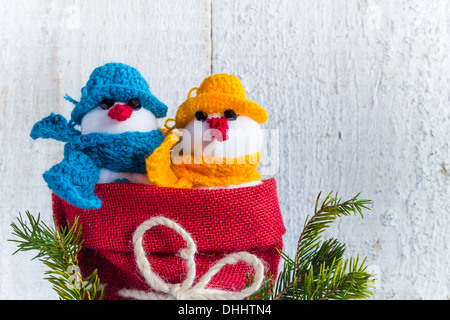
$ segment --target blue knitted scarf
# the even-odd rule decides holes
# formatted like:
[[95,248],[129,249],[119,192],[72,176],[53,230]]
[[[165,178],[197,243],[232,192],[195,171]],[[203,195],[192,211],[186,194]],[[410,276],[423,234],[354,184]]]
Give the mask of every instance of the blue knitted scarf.
[[98,180],[101,167],[117,172],[128,172],[145,173],[145,159],[162,143],[164,136],[160,129],[147,132],[126,132],[119,134],[93,133],[81,135],[80,131],[76,130],[73,123],[68,123],[64,116],[52,114],[48,117],[43,119],[35,124],[31,132],[31,137],[35,139],[40,138],[52,138],[66,143],[64,149],[64,158],[61,163],[55,165],[43,175],[45,181],[53,192],[73,205],[87,209],[101,207],[101,201],[94,194],[95,185]]

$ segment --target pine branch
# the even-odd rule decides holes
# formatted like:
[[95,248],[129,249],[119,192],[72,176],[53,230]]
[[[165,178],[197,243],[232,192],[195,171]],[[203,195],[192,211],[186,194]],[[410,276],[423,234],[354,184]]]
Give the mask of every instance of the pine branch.
[[[284,285],[280,283],[278,286],[277,294],[274,298],[274,300],[278,300],[290,292],[296,291],[299,286],[304,283],[305,279],[309,274],[314,277],[316,277],[321,273],[321,268],[333,268],[334,261],[342,259],[342,257],[345,251],[345,246],[337,241],[336,239],[330,239],[325,241],[308,256],[304,258],[309,260],[304,262],[305,267],[299,270],[297,267],[298,266],[298,262],[289,258],[284,253],[280,253],[285,262],[283,271],[279,279],[284,278]],[[289,274],[290,278],[286,278]]]
[[342,260],[345,250],[345,246],[335,239],[331,239],[321,242],[323,232],[340,216],[359,215],[363,218],[362,209],[369,209],[370,200],[359,200],[360,193],[349,200],[342,202],[337,193],[333,198],[331,191],[319,207],[320,192],[316,200],[315,213],[311,218],[307,217],[303,230],[299,238],[296,255],[293,261],[284,254],[280,255],[285,260],[285,270],[280,274],[282,286],[277,286],[277,292],[273,300],[284,299],[323,299],[366,298],[370,296],[370,275],[365,272],[364,260],[358,267],[358,259]]
[[[258,291],[255,293],[251,295],[246,298],[248,300],[269,300],[273,294],[273,289],[275,284],[273,279],[273,275],[266,272],[265,278],[262,283]],[[247,279],[245,285],[244,283],[244,287],[249,287],[253,283],[253,279],[247,272]]]
[[76,218],[70,228],[68,226],[59,228],[54,221],[54,226],[50,227],[40,220],[40,214],[36,219],[27,210],[26,214],[28,221],[24,221],[20,213],[17,219],[18,224],[10,223],[14,233],[11,233],[19,239],[8,240],[18,243],[18,249],[13,253],[29,251],[37,251],[37,254],[31,260],[37,259],[46,265],[50,269],[45,271],[46,277],[43,279],[49,281],[60,298],[64,300],[87,300],[102,299],[104,295],[103,290],[100,290],[100,282],[96,270],[90,275],[84,278],[81,274],[77,258],[77,254],[80,252],[82,244],[81,235],[82,227]]
[[331,300],[364,299],[370,297],[372,288],[371,275],[365,272],[365,260],[359,264],[358,259],[351,258],[344,260],[333,260],[330,266],[327,267],[325,264],[320,265],[318,272],[314,272],[312,267],[295,282],[284,291],[277,294],[274,300],[284,299],[305,300]]
[[280,250],[279,253],[284,262],[283,267],[278,276],[276,283],[270,289],[271,295],[258,294],[268,292],[267,284],[263,285],[259,291],[253,295],[268,299],[278,300],[287,299],[297,300],[356,299],[361,299],[370,297],[372,293],[373,276],[366,272],[366,258],[359,264],[359,257],[343,260],[346,246],[335,239],[322,240],[323,232],[340,216],[359,215],[363,218],[362,209],[369,209],[368,205],[373,203],[369,200],[359,200],[360,193],[349,200],[342,202],[337,193],[333,196],[330,192],[319,207],[320,193],[316,200],[314,214],[311,218],[307,217],[297,245],[296,256],[292,259]]
[[343,261],[343,260],[338,261],[336,267],[334,268],[334,272],[329,272],[332,270],[324,270],[322,273],[321,286],[321,291],[316,294],[315,298],[320,300],[333,299],[337,299],[341,300],[348,299],[355,299],[368,298],[371,294],[371,275],[365,272],[366,267],[365,264],[365,258],[359,265],[359,255],[356,259],[352,258]]
[[340,216],[348,216],[352,214],[360,214],[363,219],[362,209],[366,209],[371,210],[367,206],[372,202],[369,200],[358,200],[360,193],[348,201],[342,202],[337,193],[334,197],[330,195],[334,192],[330,192],[325,199],[318,210],[318,204],[320,199],[321,193],[318,195],[315,206],[315,213],[309,220],[309,216],[307,216],[305,225],[301,234],[298,242],[296,255],[297,259],[297,270],[300,270],[302,261],[307,261],[307,259],[314,251],[320,241],[322,234],[330,225],[334,220]]

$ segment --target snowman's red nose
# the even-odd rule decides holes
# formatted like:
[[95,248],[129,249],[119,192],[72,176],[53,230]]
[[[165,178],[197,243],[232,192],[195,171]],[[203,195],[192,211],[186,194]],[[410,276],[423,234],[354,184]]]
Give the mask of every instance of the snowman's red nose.
[[206,121],[211,129],[218,130],[217,134],[214,134],[214,130],[213,130],[212,135],[215,138],[219,141],[224,141],[228,139],[227,132],[229,128],[228,123],[228,121],[226,117],[222,116],[221,118],[217,117],[207,118]]
[[112,119],[120,122],[123,121],[127,120],[132,114],[133,110],[130,106],[121,104],[117,104],[112,107],[108,113],[108,116]]

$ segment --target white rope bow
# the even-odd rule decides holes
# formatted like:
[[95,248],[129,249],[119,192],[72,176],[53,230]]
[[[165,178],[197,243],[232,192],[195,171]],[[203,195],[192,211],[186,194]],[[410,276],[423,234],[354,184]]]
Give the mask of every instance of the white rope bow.
[[[196,273],[196,267],[194,257],[197,251],[195,243],[189,233],[185,231],[182,227],[173,221],[161,216],[157,216],[150,219],[142,223],[136,230],[133,236],[134,251],[136,258],[137,265],[148,284],[155,292],[149,292],[131,289],[123,289],[119,290],[118,294],[126,298],[131,298],[143,300],[153,300],[157,299],[170,300],[212,300],[235,299],[242,299],[252,294],[258,290],[264,278],[264,266],[261,260],[254,255],[247,252],[240,252],[231,254],[216,262],[200,279],[194,286],[192,286]],[[146,231],[157,225],[163,225],[174,230],[183,238],[188,247],[179,251],[181,257],[186,260],[187,268],[187,274],[185,280],[181,283],[175,284],[171,284],[164,281],[156,274],[152,270],[142,245],[143,237]],[[228,264],[234,264],[240,261],[243,261],[253,266],[255,273],[252,284],[240,291],[235,292],[216,289],[205,288],[213,276],[219,272],[222,267]]]

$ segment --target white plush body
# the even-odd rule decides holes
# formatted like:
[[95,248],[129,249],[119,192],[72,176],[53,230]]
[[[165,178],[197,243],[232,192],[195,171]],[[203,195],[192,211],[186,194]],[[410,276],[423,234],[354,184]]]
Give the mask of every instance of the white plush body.
[[[205,121],[199,121],[196,119],[191,120],[182,131],[182,140],[177,147],[178,150],[182,150],[184,154],[192,154],[196,156],[208,156],[220,158],[235,158],[254,154],[258,152],[262,149],[263,139],[263,133],[259,124],[249,117],[240,115],[236,120],[228,120],[228,139],[223,141],[213,138],[213,131]],[[201,187],[199,188],[216,189],[227,188],[227,189],[252,186],[261,184],[261,181],[253,181],[237,185],[231,185],[224,187],[219,186],[211,187]],[[220,117],[224,115],[220,114],[210,114],[207,118],[216,117]]]
[[111,119],[108,115],[109,110],[105,110],[99,107],[96,107],[89,112],[82,118],[81,127],[81,134],[98,133],[105,133],[118,134],[126,132],[132,132],[136,131],[141,132],[147,132],[158,129],[158,123],[156,118],[152,112],[144,108],[133,111],[131,117],[126,120],[121,122]]
[[[156,118],[152,112],[144,108],[138,110],[134,110],[131,116],[127,120],[121,121],[112,120],[108,115],[109,110],[105,110],[99,107],[96,107],[86,114],[81,121],[81,134],[98,133],[120,134],[126,132],[149,132],[158,129],[158,123]],[[125,179],[133,183],[150,185],[151,183],[145,173],[144,174],[128,172],[116,172],[106,169],[100,169],[100,175],[97,183],[108,183],[123,179]],[[116,104],[125,104],[121,102],[116,102]]]
[[[210,156],[220,158],[235,158],[256,153],[260,151],[263,143],[263,133],[258,123],[252,119],[246,116],[239,116],[236,120],[228,121],[228,139],[224,141],[220,141],[211,137],[213,130],[209,128],[207,123],[195,119],[189,122],[182,131],[183,138],[179,146],[188,154],[192,154],[196,156]],[[223,115],[217,114],[212,114],[207,117],[218,117]]]

